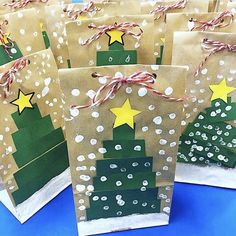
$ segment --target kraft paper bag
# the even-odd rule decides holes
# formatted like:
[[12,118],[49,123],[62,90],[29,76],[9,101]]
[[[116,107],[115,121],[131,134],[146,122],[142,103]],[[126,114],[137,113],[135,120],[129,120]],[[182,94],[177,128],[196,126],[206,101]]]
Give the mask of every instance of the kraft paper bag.
[[183,32],[176,32],[174,35],[174,42],[172,63],[178,65],[185,65],[189,67],[187,78],[186,91],[187,102],[184,105],[184,111],[185,117],[182,123],[183,132],[180,141],[176,177],[176,181],[236,189],[236,130],[236,87],[235,52],[236,35],[227,33]]
[[46,7],[45,10],[47,16],[47,30],[51,44],[51,48],[55,57],[57,64],[58,68],[66,68],[70,67],[70,62],[68,50],[67,45],[68,44],[66,34],[65,23],[71,21],[82,20],[106,15],[110,15],[110,16],[118,14],[118,7],[117,3],[112,3],[84,4],[80,4],[58,5],[54,5]]
[[42,33],[40,27],[39,23],[39,19],[35,15],[37,11],[33,9],[29,9],[19,12],[21,13],[13,13],[2,15],[0,17],[0,35],[3,40],[0,43],[0,66],[8,63],[22,57],[36,52],[45,49],[44,41]]
[[66,28],[68,39],[68,49],[72,67],[86,67],[108,65],[118,65],[141,64],[155,64],[154,51],[154,40],[153,31],[154,27],[153,16],[149,15],[140,15],[136,16],[118,16],[97,18],[81,21],[67,23]]
[[207,0],[201,0],[197,1],[193,0],[181,0],[179,1],[150,1],[142,2],[141,5],[141,9],[142,13],[154,15],[155,19],[154,24],[154,32],[153,30],[155,41],[155,49],[154,53],[156,60],[156,64],[158,65],[163,64],[162,61],[165,42],[166,24],[165,17],[166,19],[166,13],[183,12],[196,12],[194,13],[203,12],[208,12],[208,7],[209,1]]
[[62,191],[71,183],[67,147],[63,131],[64,125],[62,110],[62,104],[56,64],[51,50],[47,49],[24,57],[0,67],[1,76],[0,83],[0,154],[0,176],[1,182],[0,200],[13,214],[22,224]]
[[171,205],[178,142],[180,133],[185,85],[186,68],[182,67],[130,65],[132,66],[120,66],[98,67],[68,69],[60,70],[59,74],[63,96],[65,103],[64,108],[66,131],[68,142],[70,165],[72,176],[74,198],[78,224],[79,236],[90,235],[140,228],[156,226],[168,224]]
[[166,21],[166,25],[165,46],[163,56],[163,63],[168,65],[171,64],[172,53],[173,41],[173,35],[175,31],[203,31],[226,32],[231,33],[236,32],[236,21],[234,21],[234,14],[227,10],[227,11],[216,13],[193,13],[195,14],[189,13],[179,13],[167,14]]

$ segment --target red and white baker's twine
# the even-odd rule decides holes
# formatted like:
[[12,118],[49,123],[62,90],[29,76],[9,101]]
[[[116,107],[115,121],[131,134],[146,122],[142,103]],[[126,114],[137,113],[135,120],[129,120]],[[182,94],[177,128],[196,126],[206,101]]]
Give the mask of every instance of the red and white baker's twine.
[[229,52],[231,52],[236,53],[236,45],[227,44],[223,42],[220,41],[210,40],[206,38],[204,38],[201,44],[203,49],[209,52],[209,53],[199,65],[195,73],[193,74],[196,76],[198,76],[203,67],[209,58],[211,56],[215,54],[226,50]]
[[124,85],[133,84],[143,87],[152,92],[156,95],[161,97],[164,99],[166,99],[171,102],[181,102],[185,100],[182,98],[175,98],[167,96],[159,91],[158,91],[151,86],[151,85],[155,83],[156,79],[156,75],[148,72],[139,71],[129,76],[120,75],[112,76],[104,76],[97,73],[94,73],[92,76],[95,78],[105,78],[109,81],[107,83],[98,89],[98,90],[92,99],[90,104],[80,106],[74,105],[71,107],[74,109],[79,109],[92,108],[96,106],[99,106],[103,104],[113,96],[115,96],[120,89],[120,88],[124,86]]
[[[195,19],[191,19],[191,21],[197,24],[197,25],[192,28],[191,31],[197,30],[200,31],[205,31],[210,29],[219,28],[227,27],[228,26],[233,22],[234,16],[231,12],[227,10],[227,11],[222,12],[213,19],[209,21],[202,21]],[[229,18],[229,21],[226,21],[227,18]]]
[[157,20],[167,13],[168,11],[176,9],[182,9],[186,7],[187,1],[188,0],[181,0],[173,4],[169,5],[160,5],[155,9],[150,12],[150,14],[151,14],[155,15],[160,14],[159,16],[154,19]]
[[26,7],[28,4],[33,3],[46,3],[49,1],[47,0],[13,0],[8,3],[4,3],[3,6],[7,6],[13,9],[17,9]]
[[6,98],[9,94],[11,85],[12,85],[15,79],[16,73],[23,69],[28,65],[29,65],[30,61],[27,59],[23,57],[16,61],[14,63],[11,68],[0,76],[0,87],[2,87],[4,91]]
[[[0,25],[0,41],[4,50],[11,59],[12,57],[12,53],[11,55],[10,48],[11,50],[14,46],[14,42],[7,36],[6,35],[3,29],[3,27],[5,27],[8,23],[7,19],[6,21],[5,19]],[[6,38],[8,42],[5,42],[5,40]]]
[[85,5],[83,9],[79,9],[75,10],[74,9],[70,9],[70,7],[64,9],[64,12],[68,14],[67,15],[70,19],[75,20],[80,16],[85,13],[90,13],[95,11],[99,11],[100,9],[96,7],[94,2],[92,1],[91,1]]
[[[139,25],[140,24],[129,22],[124,22],[122,23],[116,23],[113,25],[107,25],[97,26],[94,24],[93,23],[88,26],[88,28],[93,29],[100,30],[88,39],[83,42],[79,43],[83,46],[88,45],[97,40],[104,34],[107,32],[114,30],[116,30],[120,31],[124,33],[124,35],[129,35],[139,40],[143,33],[143,31]],[[128,29],[131,28],[136,28],[136,27],[141,31],[138,33],[134,33]]]

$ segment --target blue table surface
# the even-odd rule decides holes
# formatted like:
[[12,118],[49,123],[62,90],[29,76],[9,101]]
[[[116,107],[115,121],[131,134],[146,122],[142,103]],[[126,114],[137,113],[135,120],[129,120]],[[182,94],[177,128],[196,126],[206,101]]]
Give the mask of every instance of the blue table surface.
[[[209,236],[232,236],[236,235],[236,191],[234,190],[216,188],[212,187],[183,184],[178,183],[175,185],[170,225],[168,226],[156,227],[109,234],[105,234],[108,236],[153,236]],[[76,236],[77,232],[72,192],[70,186],[27,222],[22,226],[1,203],[0,205],[0,236]]]

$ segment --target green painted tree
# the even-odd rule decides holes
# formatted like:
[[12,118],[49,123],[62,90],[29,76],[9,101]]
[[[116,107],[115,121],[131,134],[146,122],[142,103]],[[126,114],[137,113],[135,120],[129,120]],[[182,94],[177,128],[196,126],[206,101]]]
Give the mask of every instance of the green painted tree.
[[217,163],[219,166],[223,166],[229,168],[236,168],[236,127],[229,123],[236,120],[236,103],[232,102],[231,98],[226,96],[226,94],[235,90],[234,88],[226,86],[224,82],[219,83],[221,84],[211,86],[213,92],[212,103],[211,107],[207,108],[197,116],[197,117],[193,122],[189,124],[180,139],[180,143],[178,157],[178,162],[196,164],[203,165],[207,165],[210,163]]
[[4,43],[8,48],[4,47],[3,43],[1,41],[0,44],[0,66],[8,63],[17,59],[21,58],[23,56],[16,42],[10,40],[9,38],[9,34],[5,34],[4,37]]
[[114,30],[106,33],[109,37],[109,51],[101,51],[97,52],[97,66],[114,65],[122,65],[137,64],[137,51],[133,50],[125,50],[124,47],[124,41],[123,39],[124,33],[120,31]]
[[[94,191],[89,198],[90,208],[86,209],[87,216],[87,220],[91,220],[103,218],[119,217],[136,214],[160,213],[160,199],[158,199],[158,189],[156,186],[156,174],[153,170],[153,157],[147,157],[145,150],[145,140],[135,140],[135,125],[128,121],[125,124],[119,123],[118,118],[124,115],[124,109],[116,112],[115,109],[123,109],[121,108],[110,109],[117,117],[113,130],[113,140],[106,140],[102,143],[105,151],[104,155],[104,159],[96,161],[96,177],[93,178]],[[136,110],[131,110],[134,116]],[[131,114],[127,109],[126,114]],[[136,115],[140,112],[136,111]]]
[[[69,167],[69,164],[67,150],[67,144],[65,140],[63,132],[61,128],[55,129],[52,123],[50,115],[43,117],[41,115],[37,104],[32,105],[28,104],[28,106],[22,108],[20,100],[22,97],[20,97],[11,103],[17,105],[19,110],[11,115],[18,129],[18,131],[12,134],[12,137],[17,151],[13,153],[13,157],[19,169],[14,175],[14,178],[17,184],[18,189],[12,193],[12,195],[16,205],[22,203],[39,190],[53,178],[59,175]],[[25,98],[30,95],[24,95]],[[24,109],[26,108],[32,108],[30,109]]]

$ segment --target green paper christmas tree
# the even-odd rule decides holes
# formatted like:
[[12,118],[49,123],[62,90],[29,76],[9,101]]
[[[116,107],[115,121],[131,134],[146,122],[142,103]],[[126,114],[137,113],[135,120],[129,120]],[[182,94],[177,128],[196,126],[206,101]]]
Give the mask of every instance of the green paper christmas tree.
[[133,50],[125,50],[124,47],[124,42],[123,38],[124,34],[125,33],[115,30],[106,33],[109,37],[109,51],[103,51],[97,52],[97,66],[114,65],[122,65],[137,64],[137,51]]
[[[93,178],[94,191],[89,198],[90,208],[86,209],[87,216],[87,220],[93,220],[103,218],[120,217],[135,214],[160,213],[160,199],[158,199],[158,189],[156,186],[156,174],[153,170],[153,157],[147,157],[145,153],[145,140],[135,140],[135,125],[131,128],[131,124],[128,120],[126,124],[114,125],[113,132],[113,140],[106,140],[102,143],[105,151],[104,159],[96,161],[96,177]],[[125,113],[116,114],[118,119]]]
[[[8,63],[17,59],[21,58],[23,56],[16,42],[13,42],[13,47],[12,47],[6,50],[8,50],[9,54],[6,51],[4,48],[2,43],[0,41],[0,66]],[[11,46],[11,43],[9,41],[9,35],[8,33],[4,35],[4,42],[7,46]]]
[[[16,205],[22,203],[39,190],[53,178],[59,175],[69,167],[67,148],[67,144],[65,140],[63,132],[61,128],[55,129],[52,123],[50,115],[43,117],[41,115],[37,104],[31,105],[30,100],[34,94],[26,95],[21,92],[19,98],[12,102],[12,104],[17,105],[19,110],[11,115],[18,129],[18,131],[12,134],[12,137],[17,151],[12,155],[19,169],[14,175],[14,178],[17,184],[18,189],[12,193],[12,195]],[[19,100],[24,96],[27,97],[31,96],[28,100],[28,104]],[[30,108],[32,109],[25,109]]]
[[232,102],[230,97],[226,98],[226,94],[235,90],[234,88],[226,86],[226,82],[221,82],[218,86],[216,85],[211,86],[213,92],[212,103],[211,107],[207,108],[201,113],[197,117],[193,122],[189,124],[180,139],[180,143],[178,157],[178,162],[205,165],[212,163],[216,163],[220,166],[223,166],[229,168],[236,168],[236,127],[226,122],[235,121],[236,119],[236,103]]
[[41,28],[44,41],[45,47],[47,50],[50,46],[50,41],[47,33],[44,27],[44,24],[42,23],[40,23],[40,26]]

